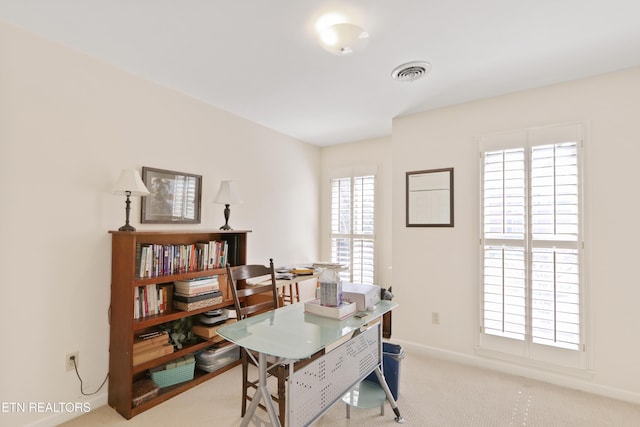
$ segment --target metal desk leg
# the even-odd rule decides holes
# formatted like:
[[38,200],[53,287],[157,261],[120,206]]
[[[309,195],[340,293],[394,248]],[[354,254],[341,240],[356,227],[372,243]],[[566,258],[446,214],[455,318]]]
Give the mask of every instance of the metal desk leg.
[[375,370],[376,375],[381,387],[382,387],[386,394],[388,400],[396,416],[395,421],[398,423],[405,423],[405,420],[400,414],[399,408],[397,406],[395,400],[381,371],[380,367],[377,367]]
[[264,403],[272,425],[273,426],[281,427],[272,399],[267,387],[267,365],[266,354],[262,353],[259,353],[258,361],[259,377],[259,385],[252,399],[249,407],[241,423],[241,427],[245,427],[249,425],[254,416],[260,400],[264,398]]

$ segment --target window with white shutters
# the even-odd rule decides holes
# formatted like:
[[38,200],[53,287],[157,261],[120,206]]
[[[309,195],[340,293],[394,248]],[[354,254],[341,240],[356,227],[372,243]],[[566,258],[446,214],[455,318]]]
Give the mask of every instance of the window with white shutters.
[[331,180],[331,261],[348,266],[348,270],[340,272],[341,278],[347,281],[361,283],[373,284],[375,280],[375,175],[364,175],[335,178]]
[[172,202],[172,209],[171,216],[177,218],[192,219],[196,219],[196,206],[194,201],[198,200],[197,197],[197,181],[195,177],[176,175],[174,179],[165,181],[171,186]]
[[577,355],[584,347],[583,303],[582,242],[581,156],[584,132],[582,123],[543,128],[529,129],[511,134],[480,138],[481,164],[481,269],[482,322],[481,333],[481,348],[515,354],[531,359],[547,361],[577,368],[585,358]]

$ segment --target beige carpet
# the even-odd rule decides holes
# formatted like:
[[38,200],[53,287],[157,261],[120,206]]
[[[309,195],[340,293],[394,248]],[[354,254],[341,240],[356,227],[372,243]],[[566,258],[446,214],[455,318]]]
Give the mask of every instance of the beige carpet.
[[[408,354],[401,363],[398,406],[407,426],[434,427],[483,426],[490,427],[513,426],[548,427],[640,427],[640,406],[566,389],[540,382],[432,358]],[[237,367],[128,421],[108,406],[98,408],[63,425],[67,427],[108,426],[182,426],[235,427],[240,425],[240,368]],[[346,419],[345,405],[340,401],[313,425],[318,427],[351,426],[396,426],[393,412],[387,403],[383,417],[378,409],[351,409],[351,420]]]

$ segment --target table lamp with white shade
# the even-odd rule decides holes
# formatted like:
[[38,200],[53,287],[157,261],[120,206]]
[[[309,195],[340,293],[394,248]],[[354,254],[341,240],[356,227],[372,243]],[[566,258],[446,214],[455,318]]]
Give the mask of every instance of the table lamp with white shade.
[[228,225],[230,214],[230,204],[241,204],[242,202],[238,192],[234,181],[230,180],[222,180],[218,192],[214,200],[214,203],[221,204],[225,204],[224,214],[225,220],[225,224],[219,229],[224,230],[234,230]]
[[136,229],[129,224],[130,210],[130,196],[145,196],[151,193],[149,191],[143,182],[139,172],[136,170],[131,169],[129,170],[122,170],[121,174],[118,180],[112,190],[112,194],[122,194],[126,196],[126,206],[125,210],[126,214],[126,221],[125,225],[119,228],[119,231],[135,231]]

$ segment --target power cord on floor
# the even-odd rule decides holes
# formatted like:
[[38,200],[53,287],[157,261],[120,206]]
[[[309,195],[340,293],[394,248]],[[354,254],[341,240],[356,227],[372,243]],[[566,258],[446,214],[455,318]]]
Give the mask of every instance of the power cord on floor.
[[71,356],[70,358],[73,363],[74,369],[77,376],[80,382],[80,390],[82,395],[88,396],[93,395],[99,392],[102,388],[106,382],[109,376],[109,373],[107,373],[104,380],[97,390],[91,393],[85,393],[83,389],[83,381],[79,373],[75,358],[75,356]]

